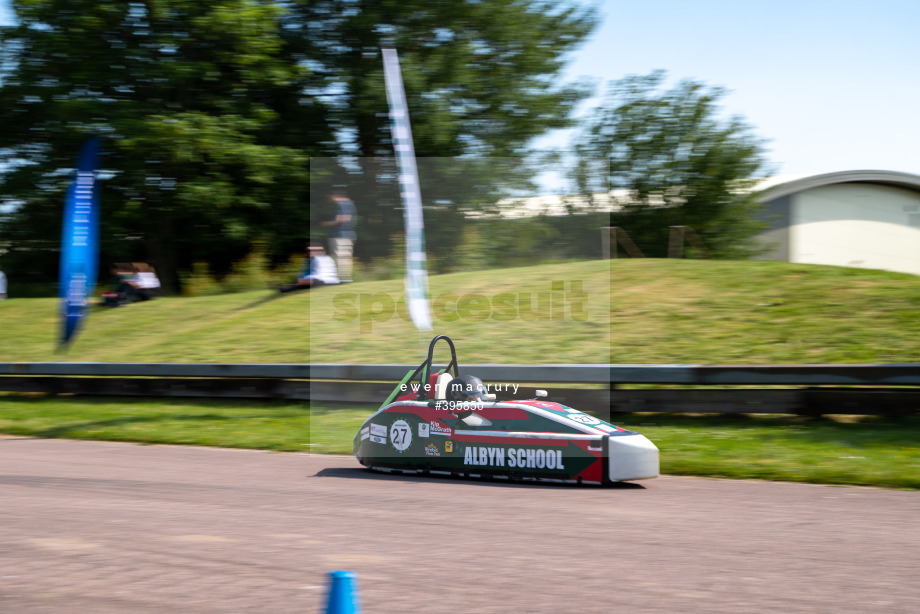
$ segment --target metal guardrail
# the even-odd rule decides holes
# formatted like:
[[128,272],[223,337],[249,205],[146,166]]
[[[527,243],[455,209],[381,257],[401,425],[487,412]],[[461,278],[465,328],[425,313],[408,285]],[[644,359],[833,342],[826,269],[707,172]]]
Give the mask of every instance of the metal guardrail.
[[[533,394],[533,383],[550,389],[551,399],[599,413],[639,411],[659,412],[820,413],[882,414],[916,412],[920,407],[920,363],[901,364],[791,365],[462,365],[463,372],[475,374],[488,383],[523,383],[518,398]],[[137,396],[168,396],[301,399],[363,403],[380,402],[414,365],[302,364],[266,364],[108,363],[0,363],[0,391]],[[705,387],[688,389],[619,389],[626,384]],[[793,389],[734,388],[729,389],[707,388],[721,386],[797,386]],[[589,388],[558,388],[555,384],[582,384]],[[853,385],[859,388],[827,388]],[[889,388],[895,386],[919,388]]]
[[223,363],[138,363],[76,362],[41,362],[39,363],[0,363],[0,375],[39,376],[120,377],[165,377],[214,378],[237,377],[285,379],[310,379],[310,364],[245,364]]
[[[865,385],[920,386],[920,363],[899,364],[721,365],[628,365],[608,364],[486,365],[462,365],[463,371],[490,381],[600,384],[765,385]],[[317,364],[155,363],[50,362],[46,363],[0,363],[0,375],[122,377],[235,378],[301,379],[365,381],[398,380],[417,365],[383,364]]]

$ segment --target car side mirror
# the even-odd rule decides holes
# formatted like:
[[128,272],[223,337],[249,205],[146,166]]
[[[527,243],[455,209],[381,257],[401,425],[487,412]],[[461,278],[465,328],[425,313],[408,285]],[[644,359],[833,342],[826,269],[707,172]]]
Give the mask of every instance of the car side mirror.
[[549,393],[545,390],[536,390],[534,395],[538,398],[547,398]]

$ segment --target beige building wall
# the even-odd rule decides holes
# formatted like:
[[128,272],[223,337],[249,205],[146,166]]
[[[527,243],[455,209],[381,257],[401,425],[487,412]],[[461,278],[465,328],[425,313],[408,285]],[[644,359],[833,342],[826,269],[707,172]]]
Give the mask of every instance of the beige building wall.
[[809,189],[793,195],[789,213],[788,244],[788,259],[792,262],[844,266],[895,271],[920,275],[920,192],[878,184],[843,183]]

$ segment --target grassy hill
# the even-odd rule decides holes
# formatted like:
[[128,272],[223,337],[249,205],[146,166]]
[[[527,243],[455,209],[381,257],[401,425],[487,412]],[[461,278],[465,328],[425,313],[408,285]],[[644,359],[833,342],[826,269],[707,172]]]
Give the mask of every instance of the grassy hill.
[[[721,262],[644,259],[571,263],[434,276],[429,280],[435,304],[434,333],[447,333],[457,342],[461,363],[710,363],[920,362],[920,277],[865,270],[769,262]],[[329,362],[417,363],[431,334],[420,335],[400,313],[401,280],[362,283],[283,295],[271,290],[196,298],[165,298],[115,309],[94,307],[83,330],[67,354],[55,354],[58,302],[54,299],[11,299],[0,303],[0,361],[215,362]]]

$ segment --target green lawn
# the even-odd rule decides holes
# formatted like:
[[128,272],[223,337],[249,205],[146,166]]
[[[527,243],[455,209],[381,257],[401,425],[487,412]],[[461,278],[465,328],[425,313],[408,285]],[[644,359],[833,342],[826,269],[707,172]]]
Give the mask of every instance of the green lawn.
[[307,451],[310,440],[310,414],[307,404],[294,402],[257,402],[234,400],[148,399],[105,397],[84,397],[0,394],[0,433],[42,437],[230,447],[290,451]]
[[844,417],[800,418],[788,416],[753,416],[735,415],[713,416],[647,415],[626,416],[629,426],[651,438],[661,450],[662,472],[671,474],[836,484],[869,485],[897,488],[920,489],[920,417],[883,418],[877,417]]
[[[457,342],[461,363],[677,363],[708,364],[853,362],[920,362],[920,277],[875,271],[782,263],[641,259],[572,263],[434,276],[430,279],[431,297],[440,298],[442,317],[434,317],[435,332],[448,334]],[[285,295],[265,291],[192,298],[165,298],[121,308],[94,308],[83,330],[66,355],[55,353],[57,301],[53,299],[11,299],[0,303],[0,361],[209,362],[296,362],[418,363],[429,336],[420,337],[412,324],[397,315],[383,314],[402,296],[402,280],[361,283]],[[555,319],[543,315],[503,317],[493,305],[457,318],[457,299],[495,302],[501,295],[534,300],[552,295],[563,305],[573,282],[579,282],[587,297],[583,304],[587,320],[574,320],[567,311]],[[553,281],[565,286],[554,293]]]

